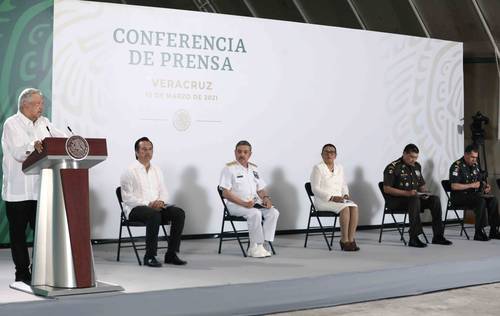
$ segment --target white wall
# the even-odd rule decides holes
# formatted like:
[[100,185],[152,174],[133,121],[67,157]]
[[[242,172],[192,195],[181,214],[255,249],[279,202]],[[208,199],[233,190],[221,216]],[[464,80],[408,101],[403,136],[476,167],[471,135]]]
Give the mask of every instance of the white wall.
[[[320,161],[320,151],[323,144],[330,142],[338,146],[338,160],[345,167],[353,199],[360,203],[361,225],[380,224],[382,201],[377,186],[386,164],[400,156],[403,146],[412,141],[420,147],[424,173],[433,190],[441,192],[437,182],[447,177],[449,164],[462,154],[464,137],[456,132],[463,114],[462,43],[381,33],[243,17],[133,6],[73,1],[56,1],[54,31],[53,121],[58,126],[70,125],[75,132],[87,137],[106,137],[108,142],[109,159],[91,170],[91,199],[93,238],[117,238],[119,211],[114,194],[121,172],[134,160],[133,143],[139,137],[148,135],[155,145],[154,162],[163,169],[172,200],[187,211],[186,234],[214,233],[220,230],[221,205],[216,192],[220,172],[226,162],[233,160],[234,144],[241,139],[248,139],[254,146],[253,161],[258,164],[281,214],[278,229],[306,228],[308,214],[308,202],[303,187],[314,164]],[[112,36],[117,28],[152,31],[204,35],[242,40],[246,53],[176,47],[117,43]],[[232,71],[179,68],[172,63],[161,66],[161,53],[206,55],[229,59]],[[157,80],[187,81],[211,82],[211,91],[157,86]],[[153,52],[152,65],[130,65],[130,50],[145,50]],[[176,93],[189,96],[189,100],[164,97]],[[215,96],[217,100],[205,100],[205,95]],[[193,100],[194,95],[201,95],[201,100]]]

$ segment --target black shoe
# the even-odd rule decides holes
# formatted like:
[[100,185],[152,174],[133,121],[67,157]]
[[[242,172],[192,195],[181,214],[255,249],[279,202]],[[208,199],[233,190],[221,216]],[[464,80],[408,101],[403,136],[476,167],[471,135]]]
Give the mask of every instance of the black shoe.
[[497,229],[493,229],[493,227],[490,231],[489,235],[489,239],[500,239],[500,233]]
[[439,236],[437,237],[433,237],[432,242],[432,244],[447,245],[452,245],[452,242],[444,238],[444,236]]
[[144,264],[145,266],[154,267],[160,267],[163,265],[160,262],[159,263],[155,257],[151,257],[147,258],[145,256],[144,260]]
[[423,248],[427,247],[427,244],[422,242],[418,237],[414,237],[416,238],[411,238],[408,244],[409,247]]
[[477,229],[474,235],[474,240],[481,241],[487,241],[489,240],[488,236],[482,231],[483,230],[477,231]]
[[165,261],[163,261],[167,264],[180,265],[186,265],[187,263],[187,261],[182,260],[178,257],[176,253],[171,254],[167,253],[165,256]]

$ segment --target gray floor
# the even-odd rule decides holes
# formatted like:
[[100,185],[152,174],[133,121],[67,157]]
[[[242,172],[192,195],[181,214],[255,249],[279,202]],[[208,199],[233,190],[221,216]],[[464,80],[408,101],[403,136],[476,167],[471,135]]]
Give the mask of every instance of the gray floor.
[[[369,273],[379,271],[388,271],[400,269],[419,269],[429,265],[444,268],[464,262],[485,261],[497,259],[500,241],[492,241],[487,243],[468,241],[458,235],[457,231],[448,233],[449,238],[455,242],[451,247],[432,245],[425,249],[406,248],[399,242],[396,233],[386,233],[382,245],[377,242],[377,231],[361,231],[356,239],[363,249],[358,253],[339,252],[337,243],[334,251],[329,252],[323,240],[319,236],[312,239],[308,248],[303,248],[303,235],[278,236],[275,244],[278,255],[267,259],[243,258],[236,244],[231,242],[224,246],[222,255],[216,255],[217,240],[204,240],[184,241],[182,247],[182,256],[190,262],[186,267],[165,266],[159,269],[139,267],[131,250],[126,250],[123,254],[121,263],[115,261],[116,245],[102,245],[94,247],[96,271],[99,280],[122,285],[128,293],[159,291],[173,289],[244,284],[285,280],[291,281],[303,278],[311,278],[326,276],[357,275],[352,273]],[[40,300],[44,299],[9,289],[8,284],[12,281],[13,271],[9,250],[0,250],[0,303]],[[495,282],[496,280],[486,278],[477,283]]]
[[274,314],[276,316],[337,316],[341,315],[372,316],[419,316],[423,315],[430,316],[464,316],[477,315],[488,316],[499,315],[500,311],[500,283],[490,284],[491,285],[475,286],[438,292],[429,294],[413,296],[402,298],[388,299],[369,302],[345,305],[328,308],[305,310]]

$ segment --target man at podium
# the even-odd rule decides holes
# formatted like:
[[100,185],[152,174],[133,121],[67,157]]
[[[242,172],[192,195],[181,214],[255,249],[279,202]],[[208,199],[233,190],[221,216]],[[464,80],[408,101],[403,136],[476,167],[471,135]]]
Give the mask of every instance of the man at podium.
[[18,100],[18,112],[7,119],[3,126],[2,140],[3,160],[2,164],[3,172],[2,198],[6,204],[6,213],[9,224],[9,233],[12,257],[15,265],[15,281],[31,282],[30,261],[25,233],[28,223],[34,231],[38,196],[40,188],[40,175],[25,175],[22,170],[22,163],[35,149],[39,152],[43,151],[42,141],[45,137],[58,136],[66,137],[64,133],[53,127],[48,118],[42,116],[44,105],[43,94],[39,89],[27,88],[20,93]]
[[130,220],[143,222],[146,226],[146,253],[144,257],[144,265],[152,267],[161,267],[161,263],[156,260],[159,228],[161,223],[166,223],[170,221],[171,225],[168,250],[163,261],[168,264],[180,265],[184,265],[188,262],[180,259],[177,255],[179,251],[180,242],[185,220],[185,212],[180,208],[167,203],[168,197],[163,175],[159,167],[151,163],[153,152],[153,143],[146,137],[142,137],[136,141],[134,145],[136,160],[122,175],[120,180],[124,211]]

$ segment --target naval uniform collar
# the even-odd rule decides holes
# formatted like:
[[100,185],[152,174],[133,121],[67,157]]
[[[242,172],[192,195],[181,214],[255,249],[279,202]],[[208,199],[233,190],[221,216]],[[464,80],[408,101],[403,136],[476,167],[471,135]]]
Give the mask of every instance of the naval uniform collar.
[[248,166],[246,167],[243,165],[237,160],[236,159],[236,163],[242,168],[246,170],[248,170],[250,166],[247,162]]
[[252,163],[248,162],[247,163],[248,166],[246,167],[240,163],[240,162],[236,160],[236,163],[242,168],[246,170],[250,170],[251,168],[251,164]]

